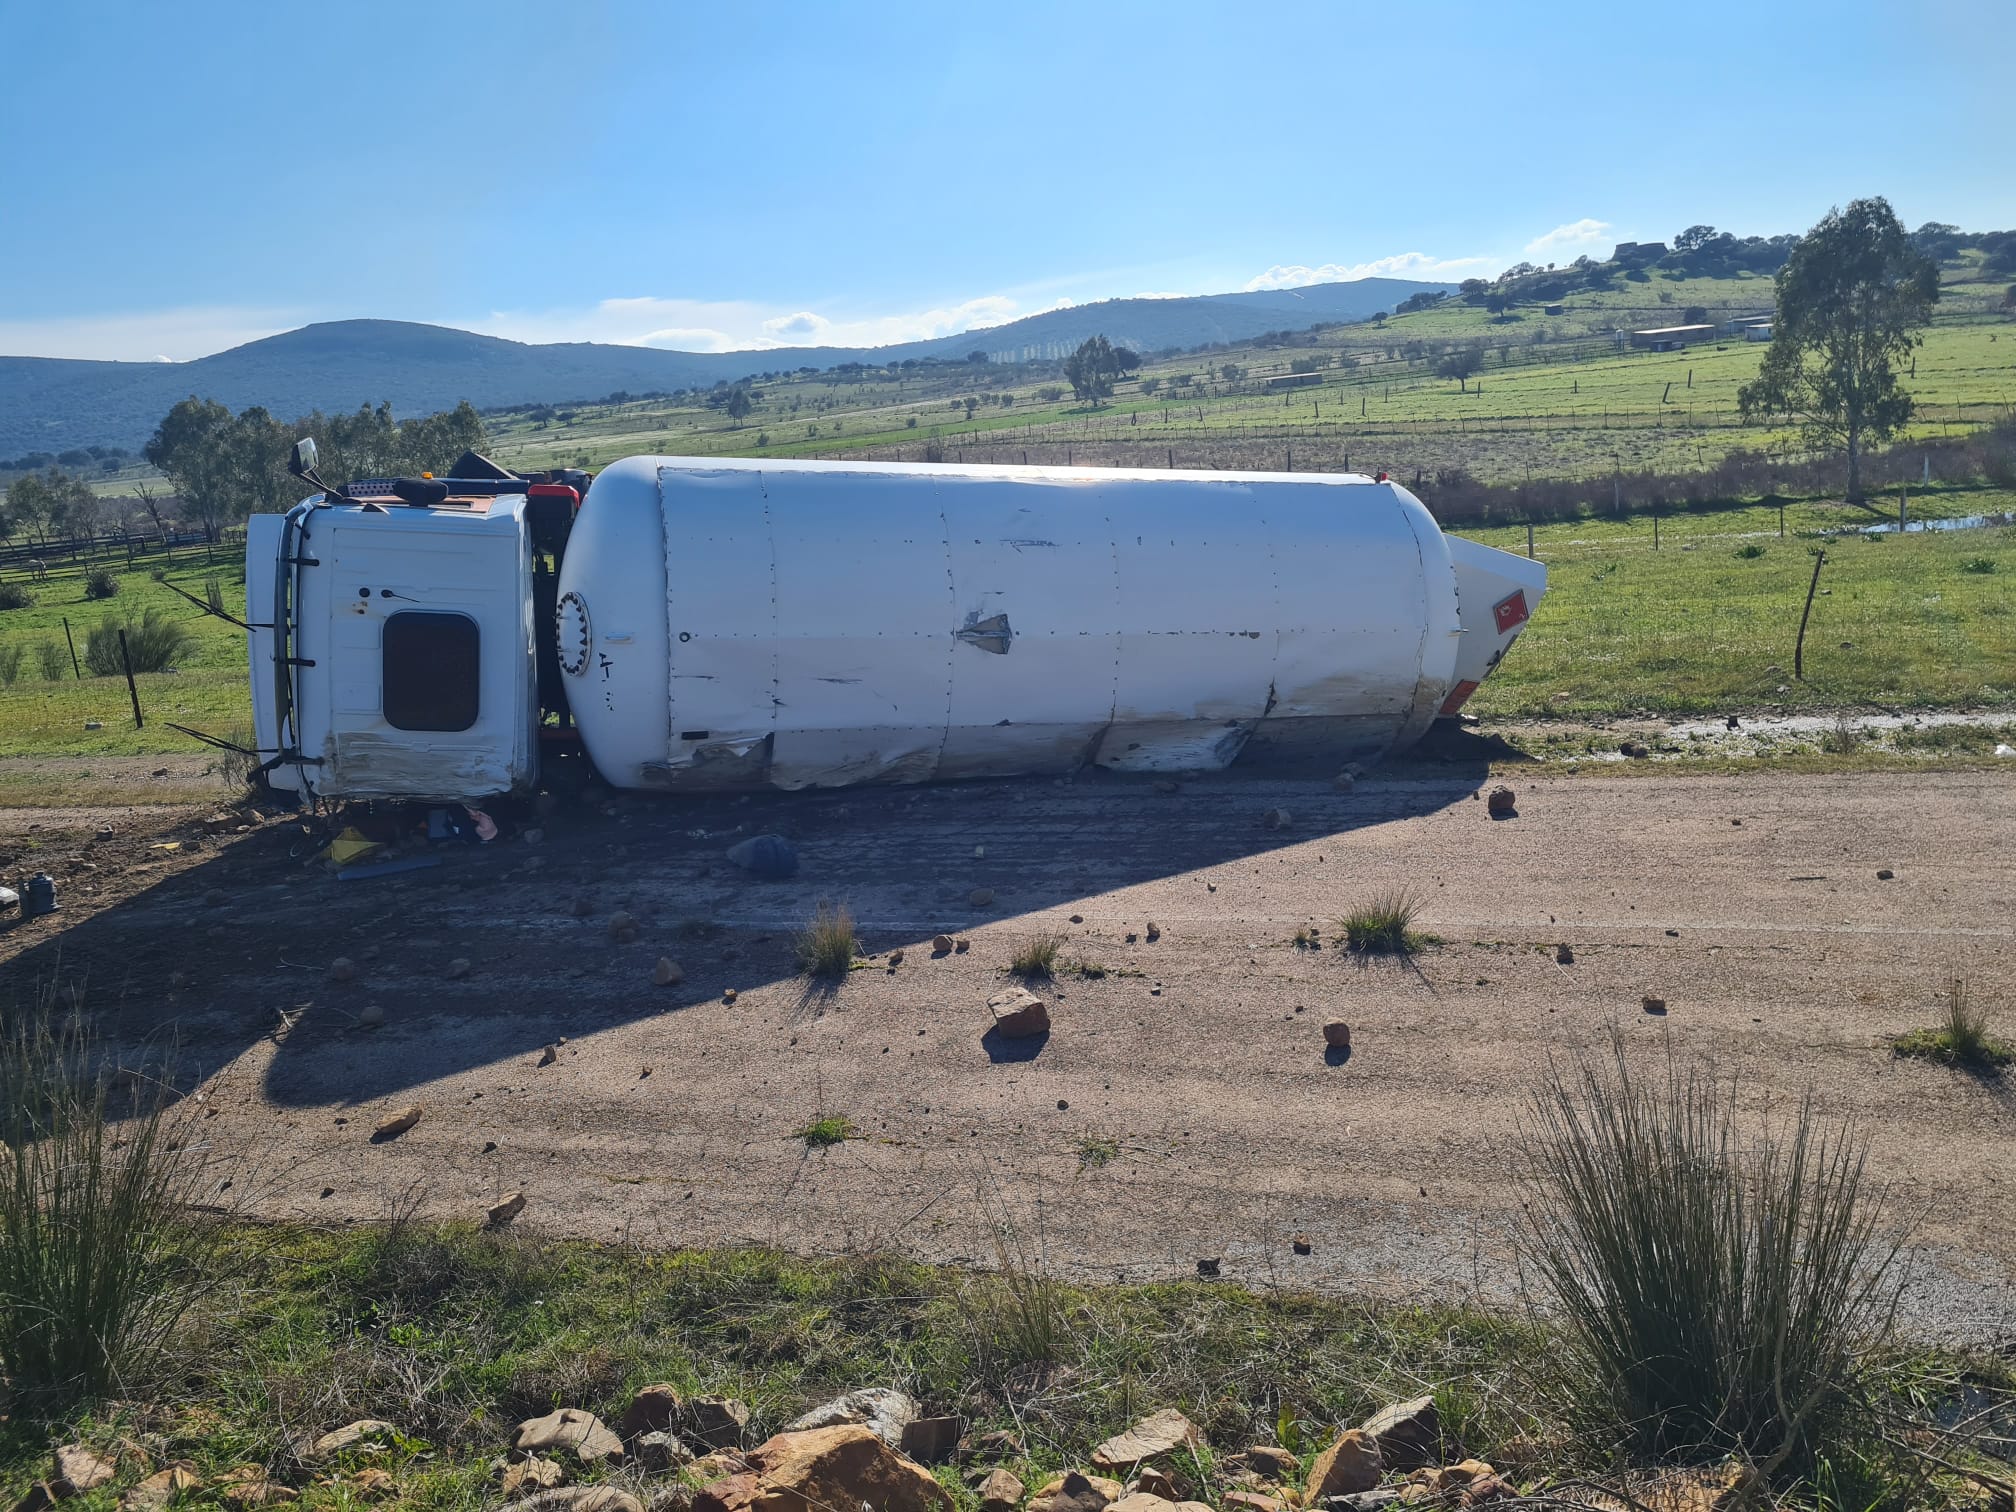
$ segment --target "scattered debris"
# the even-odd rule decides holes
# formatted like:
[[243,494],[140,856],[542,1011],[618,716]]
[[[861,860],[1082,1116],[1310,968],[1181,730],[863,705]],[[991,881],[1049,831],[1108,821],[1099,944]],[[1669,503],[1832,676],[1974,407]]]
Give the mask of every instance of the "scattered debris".
[[382,1026],[386,1020],[386,1013],[381,1004],[366,1004],[358,1013],[356,1021],[361,1027],[372,1028]]
[[1292,816],[1285,808],[1276,807],[1266,810],[1262,817],[1263,827],[1270,831],[1278,831],[1289,827],[1292,821]]
[[1221,1273],[1221,1259],[1213,1257],[1198,1258],[1196,1264],[1197,1274],[1202,1278],[1218,1278]]
[[412,1105],[378,1123],[374,1129],[372,1136],[373,1142],[384,1142],[398,1137],[411,1129],[421,1120],[424,1110],[423,1105]]
[[608,938],[613,942],[621,944],[631,943],[637,938],[639,932],[636,920],[629,912],[619,910],[610,917],[607,927]]
[[1351,1048],[1351,1038],[1348,1022],[1341,1020],[1331,1020],[1324,1025],[1323,1034],[1326,1047],[1347,1051]]
[[446,977],[450,980],[459,980],[467,977],[472,969],[472,964],[468,958],[462,958],[458,957],[450,962],[446,971]]
[[486,1226],[493,1229],[502,1227],[510,1223],[526,1206],[527,1199],[523,1191],[514,1191],[486,1210]]
[[681,966],[667,957],[660,957],[653,968],[652,979],[654,985],[661,987],[674,986],[683,982],[685,974]]
[[1014,1475],[1005,1469],[995,1468],[989,1472],[977,1490],[980,1512],[1017,1512],[1025,1492],[1025,1485]]
[[1575,955],[1570,945],[1564,942],[1557,945],[1555,952],[1555,961],[1561,965],[1572,965],[1575,960]]
[[1621,754],[1630,759],[1645,759],[1649,757],[1650,750],[1644,743],[1634,740],[1626,740],[1620,744],[1619,750]]
[[1125,1495],[1125,1489],[1119,1482],[1101,1477],[1089,1477],[1075,1470],[1052,1480],[1039,1489],[1029,1503],[1028,1512],[1101,1512]]
[[934,956],[942,956],[952,953],[955,947],[955,943],[951,936],[943,934],[934,935],[931,945],[931,951]]
[[868,1429],[852,1424],[806,1431],[778,1433],[747,1455],[748,1469],[706,1486],[694,1500],[692,1512],[768,1512],[772,1509],[873,1507],[879,1512],[952,1512],[952,1496],[922,1467],[904,1458]]
[[855,1425],[867,1428],[892,1448],[900,1448],[905,1429],[918,1419],[920,1409],[915,1399],[900,1391],[888,1388],[863,1388],[849,1392],[811,1409],[784,1426],[786,1432],[798,1432],[844,1425]]
[[1244,1450],[1243,1458],[1250,1468],[1273,1479],[1284,1481],[1298,1474],[1300,1467],[1297,1456],[1282,1447],[1255,1445]]
[[1643,1012],[1652,1015],[1664,1015],[1667,1011],[1667,1005],[1663,998],[1651,996],[1645,996],[1642,1000]]
[[54,1452],[54,1471],[48,1487],[59,1498],[83,1495],[113,1480],[117,1474],[116,1465],[104,1459],[81,1444],[72,1443],[59,1446]]
[[618,1435],[628,1440],[650,1432],[670,1432],[679,1424],[684,1410],[684,1404],[676,1388],[668,1383],[645,1385],[637,1391],[617,1426]]
[[1373,1438],[1360,1429],[1345,1431],[1311,1466],[1304,1494],[1304,1505],[1320,1506],[1326,1498],[1368,1491],[1377,1486],[1382,1474],[1381,1452]]
[[1877,879],[1886,881],[1894,879],[1894,871],[1887,868],[1877,870],[1875,874]]
[[970,905],[976,908],[989,907],[995,900],[995,893],[993,889],[983,887],[972,890],[968,899]]
[[1438,1410],[1433,1395],[1426,1395],[1388,1406],[1361,1425],[1359,1431],[1374,1442],[1383,1468],[1410,1470],[1432,1462],[1441,1455],[1441,1432]]
[[672,1431],[660,1429],[637,1435],[631,1446],[631,1458],[647,1471],[661,1473],[673,1470],[693,1461],[694,1456]]
[[585,1464],[617,1459],[624,1453],[621,1440],[594,1414],[576,1408],[562,1408],[543,1417],[528,1420],[519,1424],[513,1448],[523,1454],[570,1450]]
[[178,1497],[201,1488],[202,1481],[193,1462],[178,1460],[147,1476],[123,1492],[119,1504],[120,1512],[164,1512]]
[[1012,987],[988,999],[988,1006],[993,1016],[992,1029],[1006,1037],[1024,1037],[1047,1033],[1051,1026],[1048,1007],[1023,987]]
[[1162,932],[1156,922],[1150,921],[1145,926],[1145,939],[1152,944],[1160,939]]
[[1123,1469],[1183,1449],[1195,1449],[1203,1444],[1204,1437],[1201,1431],[1181,1413],[1172,1409],[1166,1409],[1135,1423],[1132,1427],[1100,1444],[1090,1457],[1095,1468],[1107,1470]]
[[963,1420],[955,1416],[918,1417],[904,1427],[898,1448],[910,1458],[922,1464],[939,1464],[950,1460],[956,1452],[963,1427]]
[[357,974],[356,964],[348,958],[339,956],[329,963],[326,974],[329,981],[340,984],[354,981]]
[[1349,792],[1354,789],[1356,781],[1354,773],[1347,769],[1336,774],[1331,781],[1332,789],[1338,792]]
[[565,1479],[565,1469],[558,1461],[539,1457],[531,1457],[504,1464],[502,1469],[501,1488],[504,1495],[508,1497],[561,1486]]
[[542,1050],[536,1064],[536,1068],[543,1068],[553,1064],[558,1060],[557,1044],[548,1044]]
[[732,1004],[737,1001],[739,995],[738,989],[731,987],[723,990],[722,1001],[726,1004]]
[[741,1443],[750,1415],[748,1405],[736,1399],[708,1397],[694,1400],[684,1411],[684,1425],[692,1436],[713,1448],[722,1448]]
[[1491,790],[1487,800],[1487,815],[1492,818],[1507,818],[1516,816],[1516,794],[1510,787],[1499,786]]
[[1293,1253],[1299,1256],[1307,1256],[1313,1253],[1313,1242],[1307,1235],[1296,1235],[1291,1241],[1291,1246]]
[[310,1460],[326,1459],[367,1440],[381,1440],[397,1435],[395,1426],[382,1420],[366,1418],[322,1434],[312,1443],[307,1456]]
[[756,877],[769,880],[781,880],[795,875],[799,869],[799,858],[795,847],[781,835],[766,833],[744,840],[729,848],[726,854],[728,861]]

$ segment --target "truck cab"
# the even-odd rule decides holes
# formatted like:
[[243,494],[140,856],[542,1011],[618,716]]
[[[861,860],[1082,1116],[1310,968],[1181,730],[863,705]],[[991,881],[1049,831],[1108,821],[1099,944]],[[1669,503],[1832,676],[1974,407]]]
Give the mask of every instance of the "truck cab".
[[552,568],[535,546],[535,518],[571,517],[579,489],[505,477],[366,481],[310,497],[282,516],[253,516],[247,531],[247,591],[254,722],[259,758],[272,786],[311,799],[391,799],[466,802],[531,788],[537,782],[541,713],[539,606],[551,624]]

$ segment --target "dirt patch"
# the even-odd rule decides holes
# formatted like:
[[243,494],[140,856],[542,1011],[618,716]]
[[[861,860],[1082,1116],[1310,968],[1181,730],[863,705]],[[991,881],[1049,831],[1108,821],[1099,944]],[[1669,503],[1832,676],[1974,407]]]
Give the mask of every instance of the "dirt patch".
[[[541,841],[442,850],[434,869],[345,883],[303,862],[313,843],[288,819],[206,836],[203,810],[96,831],[40,818],[33,852],[9,829],[5,869],[56,873],[65,911],[0,935],[6,977],[85,979],[88,1003],[115,1037],[179,1034],[212,1139],[243,1154],[233,1189],[269,1215],[329,1223],[377,1218],[409,1191],[433,1214],[471,1217],[523,1190],[525,1226],[654,1244],[765,1242],[813,1252],[891,1247],[931,1260],[996,1264],[1006,1243],[1060,1273],[1091,1279],[1195,1276],[1202,1258],[1236,1280],[1444,1297],[1512,1289],[1503,1236],[1522,1098],[1549,1057],[1599,1047],[1615,1024],[1647,1056],[1666,1044],[1743,1074],[1745,1102],[1761,1112],[1812,1086],[1825,1113],[1857,1118],[1873,1139],[1875,1171],[1918,1216],[1909,1322],[1927,1336],[1986,1340],[2016,1314],[2016,1245],[2007,1228],[2009,1086],[1890,1055],[1889,1037],[1932,1018],[1949,977],[1966,975],[1977,1002],[2016,1003],[2016,792],[1996,773],[1517,779],[1517,818],[1492,822],[1476,775],[1330,785],[1230,774],[1179,785],[1115,778],[706,800],[621,798],[540,818]],[[1418,925],[1443,943],[1407,960],[1362,960],[1333,948],[1335,920],[1369,896],[1405,884],[1423,899]],[[1045,1036],[987,1037],[1015,949],[1035,931],[1062,934]],[[835,985],[795,976],[793,937],[822,899],[850,904],[865,962]],[[736,840],[774,830],[794,842],[803,864],[791,881],[753,882],[724,859]],[[370,1143],[378,1121],[416,1103],[425,1115],[396,1141]],[[830,1116],[853,1134],[821,1151],[794,1134]],[[1324,1043],[1331,1020],[1349,1023],[1349,1052]],[[653,983],[661,957],[680,966],[676,986]],[[328,980],[336,956],[356,963],[354,981]],[[971,947],[934,955],[940,932]]]

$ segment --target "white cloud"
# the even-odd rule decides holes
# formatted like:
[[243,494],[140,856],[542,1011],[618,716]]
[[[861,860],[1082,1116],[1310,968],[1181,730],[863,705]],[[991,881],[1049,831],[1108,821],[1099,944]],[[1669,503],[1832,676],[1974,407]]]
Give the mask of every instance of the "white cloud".
[[1526,244],[1524,250],[1529,258],[1543,258],[1557,262],[1562,253],[1579,253],[1602,244],[1609,240],[1613,227],[1611,223],[1585,218],[1558,226]]
[[204,356],[290,329],[313,317],[298,310],[192,307],[127,314],[24,320],[0,320],[0,355],[53,357],[143,362],[178,362]]
[[1245,292],[1298,288],[1323,283],[1355,281],[1373,276],[1447,282],[1460,280],[1492,265],[1486,257],[1436,258],[1420,252],[1407,252],[1353,265],[1327,264],[1312,267],[1305,265],[1275,265],[1242,286]]

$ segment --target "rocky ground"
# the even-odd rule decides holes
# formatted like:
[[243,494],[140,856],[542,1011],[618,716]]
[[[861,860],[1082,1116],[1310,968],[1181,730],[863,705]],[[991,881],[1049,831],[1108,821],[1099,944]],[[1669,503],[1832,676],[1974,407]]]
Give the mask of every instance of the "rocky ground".
[[[534,816],[492,846],[405,849],[440,864],[405,874],[337,881],[297,819],[190,808],[0,813],[0,875],[54,874],[62,912],[0,931],[0,970],[17,1002],[35,981],[74,986],[131,1063],[146,1065],[172,1037],[220,1165],[220,1206],[317,1223],[371,1220],[402,1209],[469,1218],[522,1193],[521,1225],[661,1246],[757,1241],[813,1253],[890,1247],[928,1260],[1035,1265],[1081,1280],[1215,1274],[1239,1283],[1502,1300],[1516,1285],[1505,1247],[1524,1099],[1550,1060],[1603,1050],[1614,1029],[1634,1055],[1704,1056],[1741,1080],[1749,1106],[1784,1111],[1809,1087],[1824,1113],[1857,1121],[1911,1238],[1907,1326],[1944,1341],[2005,1339],[2016,1305],[2016,1243],[2008,1231],[2010,1082],[1892,1056],[1890,1037],[1932,1020],[1953,977],[1991,1008],[2016,1002],[2016,793],[2001,772],[1518,779],[1517,817],[1487,818],[1482,771],[1455,765],[1333,789],[1327,781],[1239,771],[1177,785],[1117,777],[684,801],[595,795]],[[1396,886],[1415,889],[1435,944],[1410,960],[1362,960],[1336,948],[1336,920],[1353,905]],[[1047,1036],[986,1035],[1016,947],[1050,932],[1062,937],[1054,981],[1031,983],[1052,1021]],[[793,938],[823,899],[851,907],[868,961],[834,985],[797,974]],[[732,844],[765,831],[788,836],[803,864],[788,881],[754,880],[725,858]],[[416,1107],[410,1128],[373,1142],[380,1122]],[[1350,1024],[1349,1053],[1325,1045],[1326,1021]],[[940,932],[968,947],[934,955]]]

